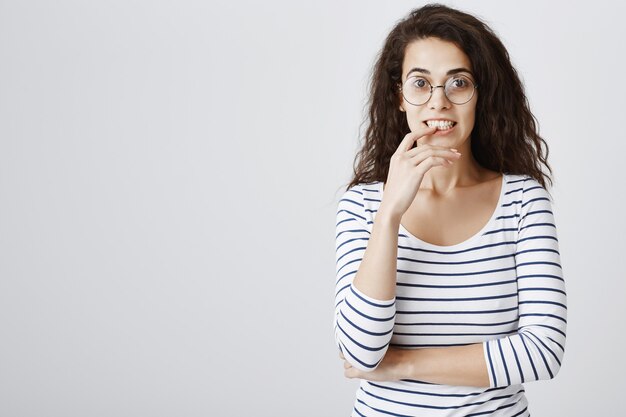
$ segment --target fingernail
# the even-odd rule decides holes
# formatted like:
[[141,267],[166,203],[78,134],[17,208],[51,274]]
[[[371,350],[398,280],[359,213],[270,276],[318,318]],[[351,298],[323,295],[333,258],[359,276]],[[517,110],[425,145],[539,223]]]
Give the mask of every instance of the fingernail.
[[453,148],[450,148],[451,150],[457,152],[457,149]]

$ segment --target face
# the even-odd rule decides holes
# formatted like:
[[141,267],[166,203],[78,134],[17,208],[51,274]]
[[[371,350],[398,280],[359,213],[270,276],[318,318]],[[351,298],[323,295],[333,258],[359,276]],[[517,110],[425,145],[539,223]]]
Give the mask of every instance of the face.
[[[424,104],[418,106],[409,103],[400,93],[400,110],[405,112],[410,130],[414,131],[428,124],[437,125],[438,129],[434,134],[426,136],[422,141],[429,144],[460,149],[469,145],[469,137],[474,125],[478,90],[474,90],[472,98],[464,104],[455,104],[445,95],[443,88],[435,88],[429,100]],[[434,87],[446,84],[449,79],[452,86],[463,86],[464,82],[450,78],[468,79],[475,84],[470,61],[466,54],[453,43],[434,38],[425,38],[410,43],[406,48],[402,70],[402,84],[411,78],[410,84],[430,91],[427,82]],[[451,88],[450,93],[454,94]]]

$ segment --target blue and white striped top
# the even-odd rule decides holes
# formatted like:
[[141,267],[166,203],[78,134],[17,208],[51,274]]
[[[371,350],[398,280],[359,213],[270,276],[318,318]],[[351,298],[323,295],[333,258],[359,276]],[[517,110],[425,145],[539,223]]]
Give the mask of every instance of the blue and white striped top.
[[336,266],[335,339],[346,359],[356,368],[370,371],[382,360],[388,346],[406,348],[439,347],[482,343],[489,374],[490,387],[451,386],[412,380],[373,383],[363,379],[358,390],[352,416],[530,416],[522,382],[554,378],[563,360],[566,335],[566,295],[558,248],[556,229],[549,194],[536,180],[524,175],[505,174],[497,208],[482,230],[463,242],[452,246],[439,246],[422,241],[400,225],[398,243],[396,297],[391,300],[377,300],[367,296],[351,285],[364,254],[383,192],[383,182],[359,184],[345,192],[338,205],[336,229]]

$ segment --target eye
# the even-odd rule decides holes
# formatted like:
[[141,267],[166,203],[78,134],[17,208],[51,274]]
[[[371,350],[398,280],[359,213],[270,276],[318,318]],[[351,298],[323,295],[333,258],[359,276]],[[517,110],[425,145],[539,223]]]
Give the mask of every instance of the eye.
[[452,80],[452,86],[456,88],[462,88],[466,86],[467,86],[467,81],[462,78],[456,78]]
[[470,80],[465,77],[454,77],[449,80],[447,84],[448,84],[448,88],[455,90],[463,90],[468,88],[472,86],[472,84]]
[[429,84],[428,83],[424,78],[414,77],[410,83],[411,86],[416,89],[425,89],[427,88]]

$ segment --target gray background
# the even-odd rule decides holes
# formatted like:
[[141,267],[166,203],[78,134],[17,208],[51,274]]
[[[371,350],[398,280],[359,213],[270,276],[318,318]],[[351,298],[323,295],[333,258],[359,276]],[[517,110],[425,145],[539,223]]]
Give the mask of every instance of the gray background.
[[[0,416],[346,416],[350,414],[357,382],[344,379],[332,334],[334,279],[334,230],[336,203],[350,174],[359,135],[368,76],[383,39],[394,23],[421,2],[344,1],[340,2],[237,1],[2,1],[0,10]],[[500,34],[525,82],[530,103],[550,147],[550,160],[555,171],[554,205],[569,299],[568,342],[564,365],[556,380],[526,384],[533,416],[616,415],[625,368],[617,333],[623,330],[625,278],[617,263],[624,258],[623,160],[626,149],[622,115],[625,96],[622,10],[602,0],[591,3],[474,1],[449,3],[484,18]]]

